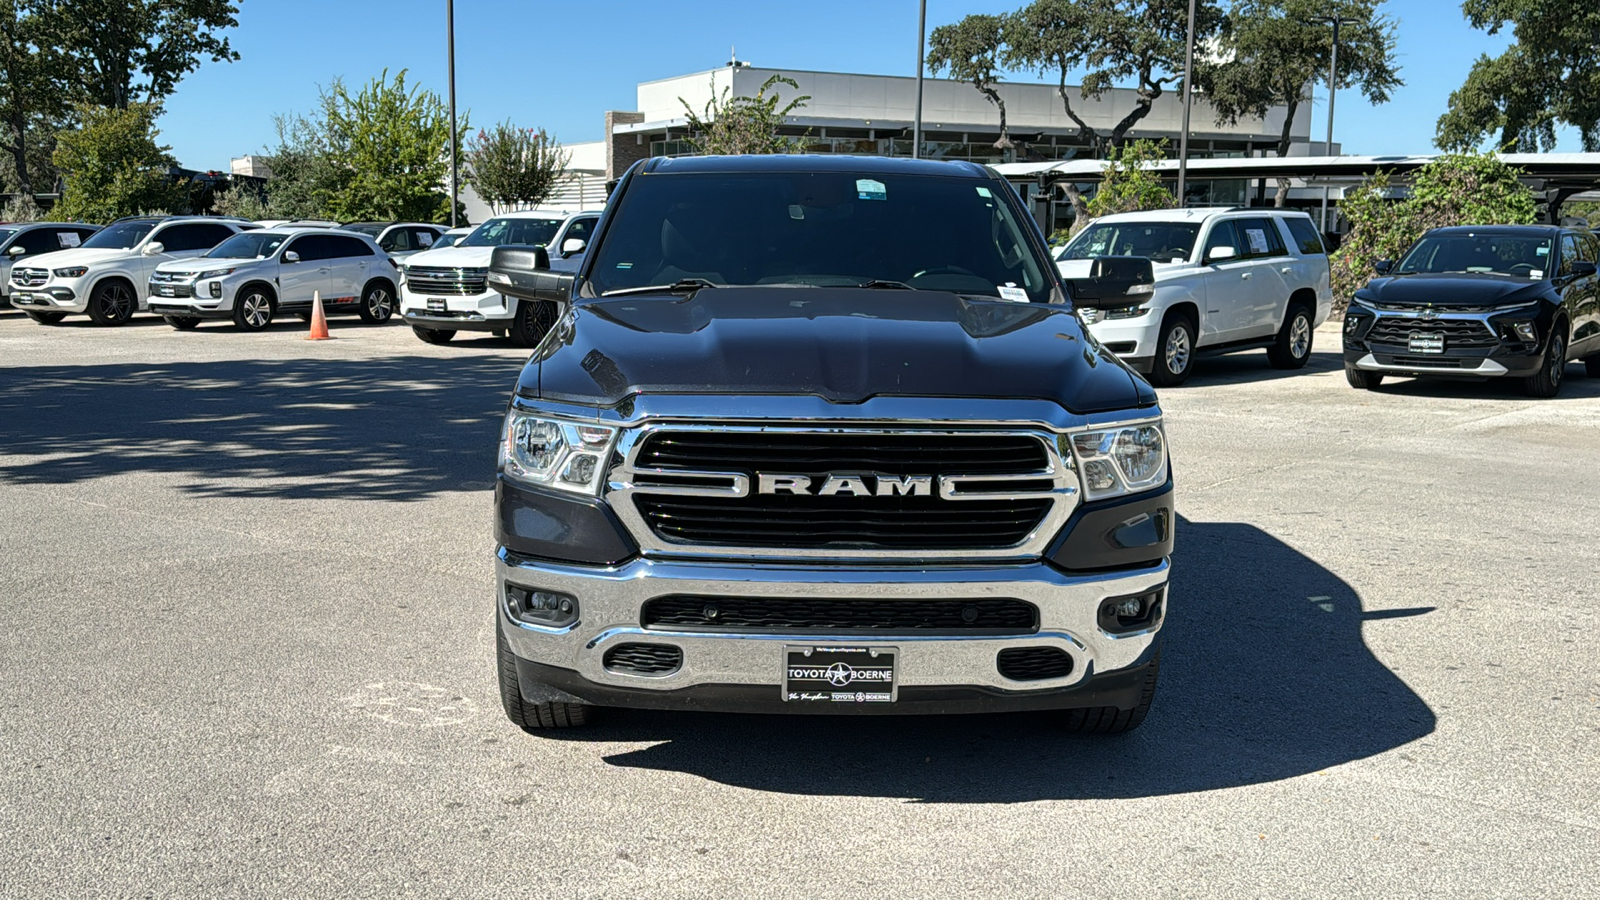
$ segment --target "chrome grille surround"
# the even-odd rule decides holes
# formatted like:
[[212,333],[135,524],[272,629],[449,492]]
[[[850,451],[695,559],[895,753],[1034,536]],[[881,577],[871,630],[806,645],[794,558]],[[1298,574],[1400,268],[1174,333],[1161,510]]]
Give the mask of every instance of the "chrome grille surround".
[[11,282],[19,286],[32,287],[41,286],[48,282],[50,275],[49,270],[40,268],[20,268],[13,268],[11,275]]
[[435,295],[472,296],[488,292],[487,281],[488,269],[484,267],[446,267],[406,266],[405,271],[406,286],[415,293]]

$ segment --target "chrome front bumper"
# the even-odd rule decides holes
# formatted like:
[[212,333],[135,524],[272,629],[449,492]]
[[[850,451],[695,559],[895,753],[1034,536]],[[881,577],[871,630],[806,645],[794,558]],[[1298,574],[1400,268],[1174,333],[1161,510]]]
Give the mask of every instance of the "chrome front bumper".
[[[904,687],[971,686],[1020,694],[1074,687],[1092,677],[1136,665],[1157,638],[1166,607],[1149,630],[1115,636],[1100,630],[1097,615],[1103,599],[1153,590],[1167,583],[1170,564],[1106,575],[1072,576],[1038,562],[961,567],[841,566],[666,561],[638,559],[615,568],[590,568],[516,560],[502,550],[497,561],[499,619],[512,653],[525,661],[572,671],[593,684],[639,692],[662,692],[703,685],[771,685],[774,699],[780,694],[785,646],[891,646],[899,648],[899,683]],[[648,599],[668,595],[904,599],[1002,597],[1024,600],[1039,608],[1039,631],[1013,636],[934,636],[900,633],[864,635],[719,633],[646,629],[641,626],[641,608]],[[580,620],[560,630],[533,626],[510,617],[504,591],[508,581],[516,586],[565,593],[579,599]],[[1072,671],[1066,677],[1022,682],[1001,677],[995,663],[998,651],[1011,647],[1057,647],[1073,657]],[[609,671],[602,665],[606,650],[620,643],[662,643],[682,648],[682,667],[668,675],[648,676]]]

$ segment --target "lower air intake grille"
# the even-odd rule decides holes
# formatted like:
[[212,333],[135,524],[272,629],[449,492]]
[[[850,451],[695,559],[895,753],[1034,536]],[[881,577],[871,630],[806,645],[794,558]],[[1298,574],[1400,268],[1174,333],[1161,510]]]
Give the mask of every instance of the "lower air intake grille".
[[904,633],[1020,635],[1037,631],[1038,609],[1025,601],[1003,598],[915,600],[883,600],[804,598],[709,597],[678,595],[652,599],[643,606],[642,625],[652,629],[775,633],[886,634]]
[[627,643],[608,649],[603,658],[604,667],[609,671],[627,674],[646,675],[664,675],[675,671],[681,667],[682,651],[679,647],[657,644]]
[[1063,677],[1069,675],[1073,669],[1073,658],[1064,651],[1051,647],[1031,647],[1027,648],[1011,648],[1000,651],[997,658],[997,669],[1003,677],[1016,681],[1032,681]]

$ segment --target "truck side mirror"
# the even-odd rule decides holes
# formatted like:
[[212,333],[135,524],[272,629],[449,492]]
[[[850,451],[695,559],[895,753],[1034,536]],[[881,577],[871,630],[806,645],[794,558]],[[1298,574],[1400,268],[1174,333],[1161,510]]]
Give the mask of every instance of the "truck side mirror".
[[561,252],[562,257],[566,258],[582,252],[586,246],[586,241],[581,238],[568,238],[562,243]]
[[1373,267],[1377,274],[1382,275],[1386,275],[1391,269],[1393,264],[1391,260],[1385,259],[1381,259],[1373,262]]
[[503,246],[492,249],[487,280],[490,287],[504,295],[525,300],[564,302],[569,301],[576,275],[569,273],[558,274],[549,271],[550,261],[547,249],[542,246]]
[[1206,254],[1205,262],[1209,263],[1229,260],[1237,257],[1238,253],[1236,248],[1231,246],[1216,246],[1209,248]]
[[1128,306],[1153,293],[1154,283],[1152,262],[1147,257],[1097,257],[1088,261],[1088,276],[1065,279],[1072,290],[1073,303],[1076,307],[1097,309]]

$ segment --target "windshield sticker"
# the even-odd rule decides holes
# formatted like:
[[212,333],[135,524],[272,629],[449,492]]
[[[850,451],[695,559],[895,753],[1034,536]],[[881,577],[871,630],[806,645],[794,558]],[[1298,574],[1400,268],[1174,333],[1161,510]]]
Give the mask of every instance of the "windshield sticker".
[[631,262],[620,262],[616,264],[616,268],[624,270],[632,268],[634,264]]
[[999,293],[1000,299],[1013,302],[1019,302],[1026,303],[1030,301],[1027,293],[1023,288],[1006,285],[996,287]]
[[61,247],[66,248],[75,248],[81,245],[81,236],[75,232],[64,232],[57,232],[58,241]]
[[976,190],[979,196],[986,198],[992,198],[992,194],[989,189],[983,186],[977,186]]
[[1251,248],[1252,253],[1260,254],[1264,254],[1268,253],[1268,244],[1265,231],[1261,229],[1251,228],[1244,229]]
[[788,213],[791,219],[796,220],[802,220],[805,218],[804,207],[797,204],[792,204],[788,206]]
[[1544,277],[1544,270],[1534,269],[1529,272],[1530,279],[1535,280],[1542,280]]
[[885,183],[870,179],[857,179],[856,184],[858,195],[858,199],[882,201],[887,199]]
[[1536,248],[1536,255],[1541,256],[1548,256],[1550,248],[1548,245],[1541,245]]

